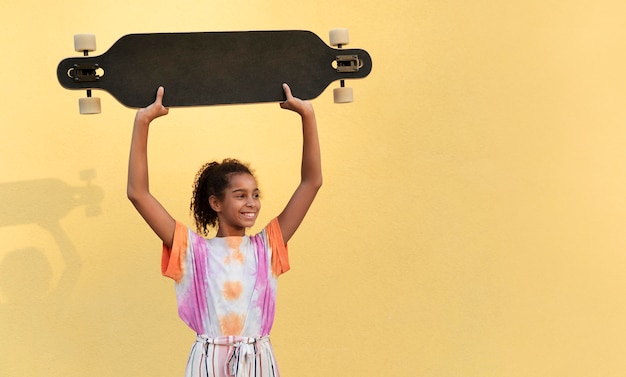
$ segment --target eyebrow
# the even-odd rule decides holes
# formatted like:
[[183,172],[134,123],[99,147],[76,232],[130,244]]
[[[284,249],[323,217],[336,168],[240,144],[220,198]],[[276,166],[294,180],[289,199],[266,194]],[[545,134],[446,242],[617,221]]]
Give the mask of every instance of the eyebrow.
[[[232,193],[241,192],[247,192],[248,190],[244,188],[237,188],[239,189],[235,189],[231,191]],[[255,192],[258,192],[259,190],[259,188],[256,188],[251,191]]]

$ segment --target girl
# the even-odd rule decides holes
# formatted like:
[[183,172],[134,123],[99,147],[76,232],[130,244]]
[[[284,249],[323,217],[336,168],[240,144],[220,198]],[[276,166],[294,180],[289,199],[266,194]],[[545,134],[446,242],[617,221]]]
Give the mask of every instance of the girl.
[[[312,105],[293,96],[288,85],[282,84],[287,100],[279,104],[281,108],[297,112],[302,118],[303,148],[300,183],[282,212],[259,233],[252,236],[245,235],[246,229],[254,225],[260,209],[259,191],[256,180],[246,165],[232,159],[205,164],[196,177],[191,205],[198,233],[175,220],[150,192],[148,180],[147,147],[148,130],[151,121],[168,113],[169,109],[161,105],[164,94],[163,86],[158,89],[155,102],[136,113],[130,150],[127,195],[139,213],[163,242],[162,261],[162,273],[174,280],[180,318],[198,335],[192,347],[186,370],[185,377],[275,377],[279,374],[269,337],[274,317],[277,277],[289,269],[287,243],[301,223],[322,183],[320,152],[315,114]],[[208,227],[217,226],[217,235],[213,238],[205,238],[197,233],[207,234]]]

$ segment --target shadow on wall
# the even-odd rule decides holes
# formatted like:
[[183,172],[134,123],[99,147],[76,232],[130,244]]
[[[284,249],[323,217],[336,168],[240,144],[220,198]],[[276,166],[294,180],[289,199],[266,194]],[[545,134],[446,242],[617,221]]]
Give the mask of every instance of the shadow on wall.
[[[57,179],[44,179],[18,182],[0,183],[0,228],[10,227],[18,229],[22,226],[33,226],[42,230],[43,238],[54,240],[52,247],[57,248],[64,266],[57,283],[53,282],[53,264],[41,246],[42,240],[32,236],[28,237],[15,232],[7,233],[12,239],[2,240],[0,252],[0,293],[3,299],[0,303],[0,337],[5,345],[0,345],[0,349],[5,356],[12,355],[11,359],[7,358],[0,369],[0,375],[11,375],[10,363],[21,363],[34,357],[40,359],[42,355],[41,347],[54,347],[54,340],[50,337],[58,336],[58,332],[50,331],[50,323],[61,317],[66,300],[72,292],[79,277],[81,258],[70,238],[61,226],[61,220],[74,209],[84,206],[86,216],[96,216],[100,214],[100,203],[104,196],[103,189],[90,183],[95,177],[95,170],[81,171],[81,180],[86,181],[84,186],[71,186]],[[54,358],[54,353],[49,349],[44,353]],[[46,365],[46,361],[38,360],[36,364]],[[10,344],[3,341],[11,338]],[[18,244],[26,246],[14,248]],[[14,239],[19,237],[28,239]]]

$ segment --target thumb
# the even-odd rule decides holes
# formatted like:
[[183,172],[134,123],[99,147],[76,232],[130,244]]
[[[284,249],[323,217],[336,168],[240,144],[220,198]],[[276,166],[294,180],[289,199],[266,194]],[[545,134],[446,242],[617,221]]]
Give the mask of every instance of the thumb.
[[288,100],[293,97],[290,87],[285,83],[283,83],[282,86],[287,99]]
[[293,99],[293,95],[292,94],[289,86],[285,83],[283,83],[282,86],[284,92],[286,97],[286,100],[280,103],[280,107],[284,109],[289,109],[289,104],[291,99]]
[[162,103],[162,102],[164,94],[164,87],[162,86],[160,86],[157,91],[155,103],[159,104],[160,106]]

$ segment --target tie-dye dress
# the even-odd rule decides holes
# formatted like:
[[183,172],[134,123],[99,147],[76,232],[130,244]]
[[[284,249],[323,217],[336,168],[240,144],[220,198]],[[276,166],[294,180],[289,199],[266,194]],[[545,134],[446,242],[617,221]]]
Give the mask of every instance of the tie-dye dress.
[[277,277],[289,269],[287,247],[283,242],[278,220],[274,219],[260,232],[254,236],[204,238],[177,221],[172,248],[163,247],[162,262],[162,274],[174,280],[180,318],[198,334],[192,347],[187,365],[185,377],[278,377],[279,373],[269,337],[274,318],[277,281]]

